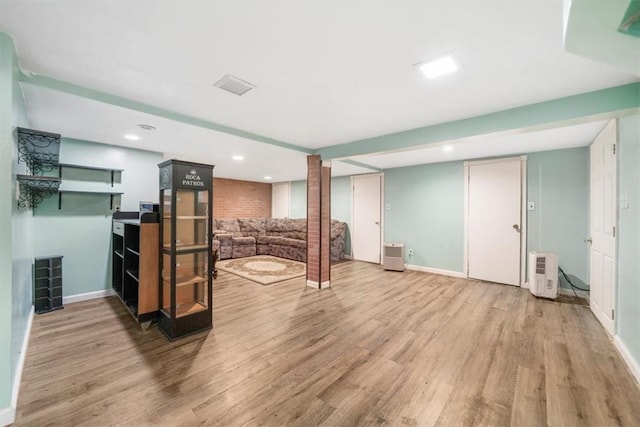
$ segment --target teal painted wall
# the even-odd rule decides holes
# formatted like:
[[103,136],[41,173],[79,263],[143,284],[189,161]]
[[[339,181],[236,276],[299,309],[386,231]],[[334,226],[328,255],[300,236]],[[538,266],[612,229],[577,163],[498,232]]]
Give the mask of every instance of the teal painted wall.
[[0,197],[2,201],[0,209],[0,227],[2,234],[0,245],[0,406],[0,412],[12,405],[11,400],[14,380],[26,335],[32,304],[32,252],[33,219],[31,210],[17,210],[15,183],[17,173],[29,173],[24,163],[18,163],[15,130],[16,126],[29,126],[26,108],[18,80],[19,69],[12,39],[0,31]]
[[[459,272],[463,271],[464,227],[464,171],[463,162],[442,163],[390,169],[384,171],[384,196],[385,208],[391,206],[384,211],[384,242],[403,242],[405,246],[405,262],[412,265],[427,267]],[[408,256],[408,249],[414,249],[413,257]]]
[[292,181],[290,189],[290,218],[306,218],[306,211],[307,195],[306,180],[304,181]]
[[[463,272],[464,232],[464,162],[450,162],[385,170],[385,204],[392,208],[385,211],[385,241],[406,243],[405,259],[408,264],[458,272]],[[583,287],[588,277],[588,255],[584,239],[588,230],[588,172],[589,168],[588,147],[528,154],[528,200],[536,202],[536,210],[528,212],[528,250],[541,250],[558,252],[560,264],[567,273],[577,279],[574,283]],[[408,249],[414,249],[414,257],[408,257]]]
[[[351,228],[351,178],[347,176],[331,178],[331,218],[339,220],[347,223],[347,230],[345,238],[345,254],[350,256],[351,252],[350,230]],[[306,200],[307,190],[306,181],[295,181],[291,182],[290,193],[290,206],[291,218],[306,218]]]
[[331,183],[331,218],[334,219],[345,222],[347,225],[345,240],[345,255],[351,255],[351,242],[350,238],[351,222],[351,179],[349,176],[332,178]]
[[619,212],[618,268],[617,319],[617,335],[635,361],[636,366],[640,366],[640,197],[640,115],[619,119],[619,191],[620,199],[627,198],[628,208],[624,208],[624,200],[621,200]]
[[[588,245],[583,241],[589,235],[589,147],[578,148],[535,153],[528,155],[527,168],[528,181],[527,200],[535,203],[535,210],[527,212],[527,251],[549,251],[557,253],[559,264],[575,285],[581,287],[588,286]],[[561,279],[560,286],[569,287],[568,283]]]
[[13,43],[9,36],[0,32],[0,202],[0,228],[1,232],[0,245],[0,412],[11,405],[12,382],[14,371],[12,360],[12,355],[14,351],[12,344],[13,290],[13,262],[12,231],[12,204],[7,202],[14,200],[13,184],[14,180],[13,171],[14,144],[13,135],[13,62],[15,57]]
[[[111,289],[111,214],[108,195],[62,194],[62,209],[58,210],[58,198],[54,197],[46,200],[34,211],[34,256],[63,255],[63,291],[64,297]],[[123,211],[138,211],[140,200],[158,201],[158,165],[162,160],[162,155],[158,153],[75,140],[63,139],[60,152],[60,162],[123,169],[119,182],[113,187],[124,193],[117,202]],[[105,190],[110,189],[110,177],[108,172],[101,172],[64,169],[62,188],[86,189],[91,188]]]

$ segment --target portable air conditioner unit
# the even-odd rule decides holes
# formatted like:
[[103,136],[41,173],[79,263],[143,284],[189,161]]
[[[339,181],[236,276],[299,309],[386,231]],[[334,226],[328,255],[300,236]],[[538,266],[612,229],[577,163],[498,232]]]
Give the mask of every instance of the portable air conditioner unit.
[[529,257],[529,284],[531,293],[535,296],[545,298],[556,299],[558,292],[558,265],[557,254],[553,253],[548,253],[530,252]]
[[385,270],[400,271],[404,271],[404,243],[384,243],[383,267]]

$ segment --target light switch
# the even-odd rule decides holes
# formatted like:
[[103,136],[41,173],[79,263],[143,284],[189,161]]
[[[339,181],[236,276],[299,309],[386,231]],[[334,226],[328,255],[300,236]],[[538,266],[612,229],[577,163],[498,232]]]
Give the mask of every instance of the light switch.
[[527,210],[532,211],[536,210],[535,209],[535,203],[531,201],[527,203]]
[[386,210],[391,210],[391,204],[386,204]]

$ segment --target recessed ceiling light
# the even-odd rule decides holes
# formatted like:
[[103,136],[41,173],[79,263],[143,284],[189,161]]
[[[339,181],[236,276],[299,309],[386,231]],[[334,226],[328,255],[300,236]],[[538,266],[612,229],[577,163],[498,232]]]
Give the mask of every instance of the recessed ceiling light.
[[442,148],[444,152],[452,152],[453,150],[453,146],[449,145],[444,145],[446,146],[442,146],[444,147]]
[[271,176],[267,175],[263,177],[265,178],[263,179],[267,180],[271,180],[272,178]]
[[145,130],[149,131],[157,129],[154,126],[146,124],[138,124],[137,126],[142,129]]
[[232,159],[236,161],[240,161],[244,160],[244,156],[240,155],[234,155],[233,154]]
[[459,67],[458,63],[451,53],[439,57],[429,61],[418,64],[418,67],[425,76],[430,79],[438,77],[457,71]]
[[135,134],[125,134],[124,137],[126,140],[133,141],[138,141],[142,138]]

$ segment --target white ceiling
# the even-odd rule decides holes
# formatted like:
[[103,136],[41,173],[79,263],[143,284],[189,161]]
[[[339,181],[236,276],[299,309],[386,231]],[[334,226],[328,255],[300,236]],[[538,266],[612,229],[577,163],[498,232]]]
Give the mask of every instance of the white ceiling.
[[[562,1],[484,1],[480,0],[367,2],[161,1],[0,0],[0,28],[13,35],[22,69],[128,99],[312,149],[468,117],[637,81],[638,77],[564,51],[562,47]],[[305,178],[305,154],[38,87],[23,84],[32,126],[69,137],[120,145],[134,145],[120,139],[138,123],[148,123],[158,127],[135,146],[216,164],[217,176],[257,180],[270,173],[275,181]],[[453,49],[464,66],[460,72],[437,80],[425,81],[411,65]],[[493,156],[509,147],[525,147],[515,135],[469,141],[452,152],[470,158]],[[383,168],[430,162],[442,155],[423,151],[369,156],[357,160]],[[591,141],[594,128],[548,130],[536,141],[557,141],[557,145],[545,143],[545,147],[584,145]],[[211,85],[228,72],[258,86],[240,98]],[[368,171],[334,161],[334,176]],[[229,156],[240,149],[248,159],[242,164],[232,163]]]

